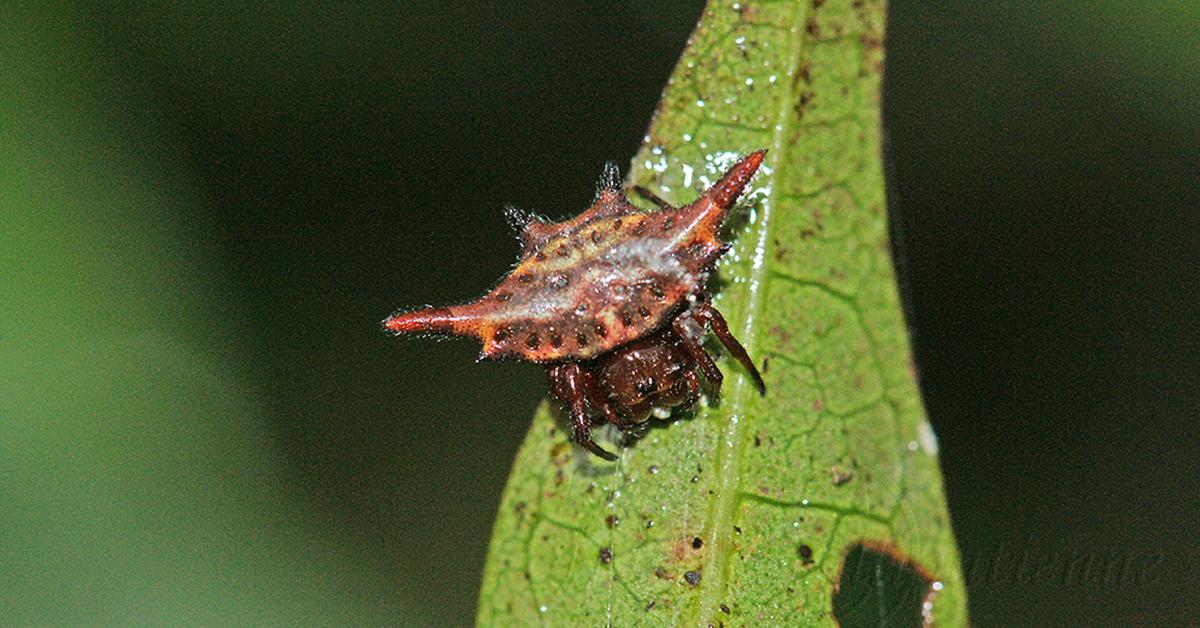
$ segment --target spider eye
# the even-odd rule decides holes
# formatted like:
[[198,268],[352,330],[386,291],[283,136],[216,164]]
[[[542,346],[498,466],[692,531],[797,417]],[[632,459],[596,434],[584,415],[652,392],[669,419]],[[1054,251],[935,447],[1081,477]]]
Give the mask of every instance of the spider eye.
[[649,394],[655,390],[657,385],[656,380],[652,378],[646,378],[639,381],[634,385],[637,392],[643,395]]

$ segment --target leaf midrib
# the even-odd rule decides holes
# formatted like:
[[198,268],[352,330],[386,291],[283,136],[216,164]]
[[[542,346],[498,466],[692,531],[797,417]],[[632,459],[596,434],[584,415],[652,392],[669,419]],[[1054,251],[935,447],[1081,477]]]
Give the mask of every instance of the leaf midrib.
[[[728,399],[728,419],[721,433],[716,470],[714,493],[705,522],[706,544],[712,550],[706,554],[699,600],[692,624],[700,624],[702,618],[715,612],[726,596],[732,547],[732,535],[740,488],[740,468],[746,421],[745,412],[751,396],[758,393],[743,375],[736,378],[734,389]],[[806,47],[801,27],[807,17],[808,2],[796,1],[788,31],[789,41],[786,74],[788,92],[781,100],[773,126],[769,153],[772,179],[761,214],[748,278],[743,321],[740,335],[748,352],[753,356],[757,345],[756,320],[765,286],[772,219],[780,187],[774,175],[785,171],[785,142],[796,119],[792,112],[796,86],[795,81]]]

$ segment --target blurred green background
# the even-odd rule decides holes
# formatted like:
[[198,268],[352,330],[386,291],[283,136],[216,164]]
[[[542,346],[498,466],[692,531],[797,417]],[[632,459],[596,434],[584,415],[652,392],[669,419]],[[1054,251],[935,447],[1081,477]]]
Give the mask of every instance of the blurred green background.
[[[0,5],[0,623],[465,623],[471,620],[491,522],[512,456],[544,388],[539,368],[515,363],[476,364],[473,343],[390,339],[377,322],[397,306],[466,300],[489,288],[517,253],[500,209],[508,202],[560,217],[586,206],[603,160],[631,157],[702,3],[680,0],[656,3],[408,3],[370,8],[292,2],[246,9],[242,4]],[[925,398],[942,443],[943,469],[977,625],[1184,622],[1200,614],[1200,511],[1195,420],[1200,409],[1200,37],[1197,3],[896,3],[892,5],[886,97],[892,213]]]

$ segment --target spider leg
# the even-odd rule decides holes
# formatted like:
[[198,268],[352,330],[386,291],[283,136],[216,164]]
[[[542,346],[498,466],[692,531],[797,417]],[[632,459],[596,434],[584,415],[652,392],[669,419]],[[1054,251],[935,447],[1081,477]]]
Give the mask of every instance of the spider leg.
[[576,363],[569,362],[549,366],[546,371],[551,390],[555,397],[563,403],[569,413],[573,427],[574,440],[593,454],[610,461],[616,460],[616,456],[598,446],[591,438],[591,423],[587,405],[588,388],[597,386],[591,374]]
[[673,210],[676,209],[666,201],[652,192],[648,189],[639,185],[635,185],[632,189],[637,194],[643,198],[653,203],[663,210]]
[[584,393],[590,406],[603,414],[607,422],[624,431],[634,428],[638,424],[627,421],[618,414],[608,400],[605,392],[598,379],[585,371],[584,384]]
[[697,364],[708,382],[711,394],[714,398],[718,396],[723,382],[723,375],[712,358],[701,344],[702,330],[698,333],[694,324],[695,320],[689,311],[685,311],[675,318],[672,322],[673,329],[681,340],[682,347]]
[[684,405],[690,406],[698,400],[701,392],[701,386],[698,375],[693,371],[689,371],[684,374],[684,378],[688,391],[688,395]]
[[761,395],[765,395],[765,383],[755,365],[742,345],[731,333],[725,320],[718,310],[707,303],[702,302],[696,304],[692,309],[697,320],[711,328],[714,334],[732,355],[750,374]]

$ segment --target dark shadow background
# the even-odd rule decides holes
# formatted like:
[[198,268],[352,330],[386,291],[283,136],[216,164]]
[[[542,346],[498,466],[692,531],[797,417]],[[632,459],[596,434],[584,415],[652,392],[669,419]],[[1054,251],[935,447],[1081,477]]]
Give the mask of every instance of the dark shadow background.
[[[540,369],[520,364],[477,364],[471,342],[396,341],[381,334],[377,322],[397,306],[471,299],[501,275],[517,253],[500,208],[509,202],[561,217],[586,206],[604,160],[627,161],[640,142],[660,91],[701,9],[700,1],[532,3],[498,9],[487,3],[418,3],[369,9],[312,5],[198,10],[181,3],[150,12],[133,8],[78,11],[66,23],[104,57],[96,61],[142,98],[136,112],[168,130],[167,142],[198,171],[216,246],[266,395],[271,430],[318,525],[363,549],[363,571],[386,574],[435,621],[470,622],[493,515],[512,458],[544,389]],[[1197,439],[1194,424],[1200,405],[1200,277],[1195,258],[1200,249],[1200,21],[1195,10],[1131,8],[1112,2],[1072,11],[1027,4],[894,1],[886,92],[893,212],[903,247],[902,271],[926,403],[941,441],[944,478],[969,583],[971,615],[976,625],[1108,625],[1196,618],[1200,577]],[[1117,576],[1057,577],[1054,563],[1094,559]]]

